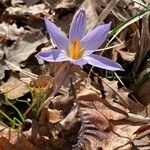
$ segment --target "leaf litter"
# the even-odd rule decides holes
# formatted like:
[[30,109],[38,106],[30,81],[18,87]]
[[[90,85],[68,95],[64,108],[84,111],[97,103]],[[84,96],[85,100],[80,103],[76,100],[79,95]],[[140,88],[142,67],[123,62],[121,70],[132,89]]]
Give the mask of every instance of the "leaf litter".
[[[150,149],[149,143],[150,131],[150,122],[149,79],[149,36],[150,32],[148,19],[149,19],[149,1],[142,1],[142,3],[126,1],[122,0],[118,1],[113,0],[109,1],[87,0],[63,0],[59,1],[51,0],[33,0],[35,1],[22,0],[0,1],[0,49],[0,139],[0,149],[10,149],[14,150],[27,149],[54,149],[69,150],[73,149],[92,150],[101,149],[105,150],[126,149],[139,149],[141,150]],[[113,59],[122,65],[125,71],[114,73],[110,71],[106,71],[86,65],[82,68],[75,66],[68,73],[66,67],[67,63],[50,63],[44,62],[36,58],[35,54],[48,47],[55,47],[54,43],[46,37],[46,30],[43,19],[46,16],[60,27],[64,31],[68,33],[72,18],[76,11],[82,8],[86,10],[87,18],[87,31],[91,30],[100,23],[112,21],[112,30],[108,39],[103,45],[104,51],[98,53]],[[18,111],[24,115],[25,121],[21,122]],[[6,97],[15,107],[5,101]],[[112,47],[123,42],[123,46]]]

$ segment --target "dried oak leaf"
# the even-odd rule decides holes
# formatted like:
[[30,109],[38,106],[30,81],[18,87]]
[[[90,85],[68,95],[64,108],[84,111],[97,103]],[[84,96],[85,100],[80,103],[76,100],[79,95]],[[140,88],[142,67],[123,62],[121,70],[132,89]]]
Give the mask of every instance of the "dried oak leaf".
[[33,145],[27,140],[27,138],[20,133],[19,134],[17,130],[5,128],[6,129],[1,130],[0,133],[0,149],[3,150],[11,149],[12,150],[18,150],[22,149],[23,150],[27,150],[25,149],[31,150],[33,149]]
[[136,148],[136,149],[145,150],[149,150],[150,148],[150,124],[145,124],[147,125],[144,125],[140,127],[139,128],[133,135],[134,137],[134,144]]
[[[88,85],[88,89],[84,88],[81,92],[79,92],[77,96],[79,105],[81,119],[82,123],[80,131],[79,130],[78,142],[75,146],[74,149],[83,149],[90,150],[102,148],[106,149],[113,150],[118,147],[123,147],[127,148],[131,147],[131,140],[127,138],[126,139],[127,135],[125,132],[121,132],[121,130],[117,129],[117,131],[119,130],[118,134],[114,134],[115,126],[113,126],[111,121],[116,121],[125,120],[128,116],[125,108],[118,104],[114,104],[104,99],[100,98],[100,94],[97,90],[92,87],[90,88]],[[112,140],[112,139],[109,138],[112,137],[112,136],[117,139],[115,145]]]
[[7,61],[8,61],[17,66],[23,61],[25,61],[29,56],[35,52],[36,52],[37,47],[46,42],[47,42],[47,38],[39,31],[41,30],[36,30],[32,29],[31,31],[27,32],[21,37],[16,42],[9,50],[10,51],[6,53],[6,46],[4,50],[6,55]]
[[[26,31],[22,36],[18,36],[17,40],[9,47],[3,45],[3,46],[1,45],[2,52],[1,55],[0,66],[2,69],[0,71],[0,78],[2,79],[4,76],[4,71],[7,70],[11,70],[20,71],[20,70],[16,68],[18,67],[19,68],[21,62],[27,60],[31,54],[35,53],[38,46],[42,45],[42,44],[47,42],[47,38],[39,31],[41,30],[30,29],[30,31]],[[17,67],[12,67],[13,66],[9,65],[10,63]],[[3,58],[3,55],[5,55],[5,58]]]
[[20,80],[18,80],[20,79],[14,76],[11,76],[5,84],[4,82],[0,88],[1,93],[5,93],[7,97],[7,98],[12,99],[16,99],[24,95],[28,92],[29,92],[29,90],[28,85],[24,82]]
[[[81,89],[80,87],[80,92],[78,92],[77,97],[78,103],[77,101],[77,106],[78,106],[82,124],[80,129],[78,138],[78,142],[74,147],[74,149],[90,150],[97,149],[101,148],[107,150],[113,150],[117,149],[120,150],[124,150],[131,149],[133,146],[133,141],[135,137],[135,133],[138,133],[139,130],[142,129],[149,128],[149,125],[143,126],[145,123],[141,121],[142,122],[136,122],[128,121],[128,115],[126,111],[130,111],[129,110],[125,108],[120,104],[113,101],[109,98],[109,100],[100,98],[100,92],[93,87],[88,85],[83,88],[83,84]],[[77,86],[78,88],[79,90],[79,86]]]
[[105,100],[107,99],[100,98],[100,93],[95,89],[91,86],[91,89],[84,89],[78,94],[78,98],[81,103],[80,105],[84,104],[84,106],[87,102],[87,106],[91,108],[99,110],[102,114],[106,114],[104,115],[111,120],[119,120],[127,118],[128,114],[127,116],[126,109],[124,107],[119,104],[116,103],[110,100]]
[[[148,142],[149,142],[148,138],[150,131],[150,125],[148,124],[146,124],[142,122],[134,122],[125,120],[119,123],[116,123],[115,128],[116,129],[121,129],[121,132],[125,132],[127,135],[126,137],[132,141],[132,143],[135,143],[132,146],[133,149],[135,149],[139,148],[142,150],[149,149],[150,147]],[[142,148],[141,145],[143,145],[143,149],[141,149]],[[145,138],[146,140],[143,139]]]
[[109,133],[107,138],[103,144],[102,147],[102,149],[107,150],[117,150],[115,149],[120,150],[130,150],[132,147],[132,140],[130,140],[127,133],[118,128],[113,127],[112,131],[110,132]]
[[134,140],[134,147],[132,147],[136,150],[136,149],[139,150],[150,150],[150,144],[149,140],[150,142],[149,136],[146,136],[140,139]]
[[129,98],[129,96],[128,96],[130,91],[126,90],[128,89],[120,88],[118,86],[118,81],[109,81],[108,79],[104,78],[103,77],[102,82],[104,88],[106,99],[116,99],[123,104],[123,106],[127,108],[132,112],[139,112],[143,110],[144,109],[143,106]]
[[[136,133],[135,131],[134,133],[136,139],[140,139],[140,138],[150,134],[150,123],[148,124],[146,124],[139,127],[137,131],[136,129]],[[144,133],[146,134],[143,134]]]

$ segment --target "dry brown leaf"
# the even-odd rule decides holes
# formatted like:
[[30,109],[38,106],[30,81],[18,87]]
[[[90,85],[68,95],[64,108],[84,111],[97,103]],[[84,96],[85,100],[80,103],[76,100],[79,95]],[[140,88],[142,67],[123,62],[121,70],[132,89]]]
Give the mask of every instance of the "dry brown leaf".
[[150,150],[150,141],[149,143],[150,140],[148,136],[145,137],[138,140],[134,140],[133,145],[134,143],[134,148],[133,146],[134,149],[143,150]]
[[58,3],[58,0],[43,0],[44,3],[50,7],[54,8],[53,7]]
[[104,114],[108,119],[113,120],[119,120],[127,118],[128,114],[127,116],[126,109],[122,106],[109,100],[104,99],[100,98],[100,93],[98,93],[93,89],[85,89],[79,92],[81,93],[78,94],[78,98],[82,105],[82,100],[84,104],[86,101],[88,106],[90,102],[90,107],[94,108],[92,109],[98,109],[96,110],[101,112],[100,113]]
[[16,24],[13,24],[11,25],[4,22],[3,21],[0,25],[0,37],[6,36],[4,37],[11,40],[15,40],[19,39],[20,36],[23,35],[23,34],[25,31],[23,27],[18,28]]
[[31,6],[41,1],[42,0],[31,0],[33,1],[29,0],[21,0],[26,3],[27,7]]
[[3,79],[5,75],[5,74],[4,71],[5,73],[4,65],[0,64],[0,79]]
[[92,30],[97,24],[98,22],[98,15],[96,11],[96,9],[97,5],[96,0],[86,0],[81,4],[80,8],[81,8],[85,9],[87,18],[86,29],[86,31]]
[[79,132],[78,143],[75,145],[76,149],[81,149],[92,150],[101,148],[103,142],[107,137],[107,133],[111,130],[109,121],[107,119],[103,114],[96,110],[88,108],[81,108],[82,115],[84,120],[81,120],[82,122],[81,128]]
[[134,34],[132,38],[131,44],[131,48],[132,52],[138,52],[138,51],[140,48],[140,34],[138,28],[134,33]]
[[35,5],[28,7],[25,5],[23,5],[19,7],[8,7],[6,10],[9,14],[14,15],[25,15],[23,14],[28,13],[34,15],[42,13],[42,14],[47,15],[48,15],[49,8],[48,10],[44,4],[37,4],[39,5]]
[[4,137],[1,137],[0,140],[0,150],[7,150],[12,149],[12,144],[10,144],[8,139]]
[[[20,38],[10,49],[10,51],[8,53],[5,53],[8,61],[17,66],[18,66],[20,62],[25,61],[29,56],[35,52],[36,52],[36,48],[40,45],[47,42],[47,38],[41,34],[42,33],[38,30],[32,30],[29,32],[27,32],[21,37]],[[6,52],[6,48],[4,49],[5,51]]]
[[150,80],[147,80],[146,82],[142,84],[136,92],[136,96],[138,96],[138,98],[143,105],[145,105],[145,106],[149,104],[150,102],[149,97],[150,99],[150,91],[149,93],[150,89]]
[[[143,150],[147,149],[148,150],[150,148],[149,143],[148,136],[150,132],[149,127],[150,127],[149,124],[147,124],[140,122],[135,122],[124,120],[126,121],[124,121],[117,123],[117,122],[113,125],[115,125],[115,129],[117,129],[121,130],[119,134],[120,135],[122,135],[122,132],[126,133],[126,138],[130,139],[131,142],[134,142],[133,149],[136,148],[134,149],[138,148]],[[143,148],[142,146],[143,143]],[[114,143],[116,143],[115,141]]]
[[20,140],[16,140],[18,141],[14,144],[16,145],[13,145],[13,149],[11,150],[33,150],[34,146],[28,141],[26,137],[22,136],[18,139]]
[[142,62],[145,58],[145,57],[147,54],[149,50],[150,44],[150,33],[149,28],[150,24],[149,26],[149,20],[148,22],[149,15],[147,15],[143,17],[142,20],[142,27],[141,34],[140,43],[140,47],[139,52],[138,50],[135,58],[134,66],[133,70],[134,68],[134,70],[135,75],[138,70]]
[[41,124],[45,124],[48,123],[46,124],[50,123],[54,124],[59,122],[62,118],[61,111],[60,111],[56,109],[50,109],[46,108],[42,110],[39,120]]
[[61,111],[55,109],[51,110],[53,109],[48,109],[49,122],[52,123],[58,123],[62,118]]
[[54,11],[55,11],[57,19],[55,19],[55,24],[62,29],[62,31],[66,33],[67,35],[69,32],[69,30],[70,26],[69,26],[71,22],[73,15],[73,14],[68,12],[67,14],[63,16],[63,11],[62,13],[58,13],[60,12],[59,9],[55,9]]
[[[88,86],[89,89],[85,88],[79,92],[77,96],[79,104],[79,108],[81,111],[82,116],[81,120],[83,124],[81,126],[81,130],[79,133],[79,140],[77,145],[74,146],[77,148],[83,148],[83,144],[86,150],[90,150],[97,149],[103,147],[105,148],[103,149],[108,149],[112,150],[119,146],[124,146],[125,148],[124,144],[126,144],[126,147],[131,147],[131,143],[128,143],[130,140],[126,138],[121,138],[121,133],[123,136],[127,134],[123,132],[120,132],[120,136],[114,134],[114,128],[112,125],[111,121],[117,121],[126,119],[127,117],[126,109],[120,105],[119,104],[115,104],[111,102],[104,99],[100,98],[100,94],[97,90],[93,88]],[[113,143],[111,137],[113,136],[117,139],[118,143]]]
[[[3,46],[2,48],[3,52],[4,50],[5,58],[2,58],[1,62],[0,60],[0,66],[3,67],[0,71],[0,78],[3,78],[4,76],[4,71],[7,70],[11,70],[20,71],[20,67],[20,63],[27,60],[34,52],[36,52],[37,47],[48,41],[47,37],[42,34],[40,30],[32,29],[29,30],[31,31],[26,31],[22,36],[18,37],[17,41],[14,42],[11,47]],[[8,64],[7,61],[14,66],[17,66],[15,67],[11,67],[11,65],[5,65]],[[6,63],[5,61],[6,59]],[[19,69],[17,69],[18,67]]]
[[132,142],[128,137],[127,133],[118,128],[115,128],[115,127],[111,130],[113,131],[109,133],[106,140],[105,141],[102,145],[102,148],[105,150],[117,150],[115,149],[120,150],[130,150],[132,147]]
[[20,80],[16,77],[12,75],[5,84],[4,82],[0,88],[0,91],[5,94],[6,94],[7,98],[10,99],[16,99],[22,96],[24,96],[28,91],[29,93],[29,90],[28,85]]
[[128,114],[126,113],[127,109],[126,109],[118,103],[117,103],[113,101],[109,98],[109,100],[107,100],[100,98],[100,93],[95,89],[91,86],[85,86],[77,95],[79,108],[81,112],[81,119],[82,123],[80,132],[79,133],[79,140],[75,148],[82,148],[88,150],[97,149],[101,147],[104,149],[113,150],[117,149],[122,150],[126,150],[131,149],[133,145],[132,144],[134,138],[133,134],[143,125],[146,123],[144,122],[136,122],[128,121]]
[[[150,122],[149,124],[143,125],[138,128],[138,130],[136,130],[136,132],[133,133],[137,136],[134,138],[139,139],[142,137],[150,134]],[[142,133],[144,133],[145,131],[145,134]],[[146,132],[146,131],[147,131],[148,132]]]
[[76,3],[74,2],[77,0],[61,0],[55,7],[55,9],[63,9],[61,8],[66,9],[67,9],[75,7]]
[[0,138],[6,138],[5,141],[7,139],[8,140],[10,144],[15,144],[17,140],[19,131],[14,129],[5,128],[5,129],[0,131]]
[[133,135],[134,137],[134,144],[136,148],[143,150],[149,150],[150,148],[150,138],[149,140],[150,132],[150,124],[145,124],[147,125],[144,125],[140,127],[139,128]]
[[131,62],[134,61],[135,57],[135,55],[136,53],[127,52],[120,50],[118,50],[118,51],[120,55],[123,59],[123,60]]
[[124,121],[113,122],[114,127],[117,129],[121,129],[123,133],[124,131],[126,133],[128,138],[133,141],[135,137],[135,133],[139,128],[145,124],[146,123],[140,122],[135,122],[126,120],[122,120]]
[[1,49],[0,51],[0,60],[3,58],[4,54],[4,53]]
[[59,124],[61,124],[61,128],[62,128],[59,132],[63,129],[63,130],[68,131],[69,131],[76,122],[78,122],[78,120],[77,116],[78,112],[77,107],[73,107],[68,115],[62,120],[61,120]]
[[111,0],[106,6],[104,10],[103,10],[99,16],[99,17],[98,21],[100,25],[104,20],[110,13],[120,0]]
[[14,129],[10,129],[6,128],[5,130],[1,130],[0,133],[0,150],[8,150],[6,149],[10,150],[8,149],[14,150],[18,150],[22,149],[23,150],[27,150],[25,149],[31,150],[33,149],[33,145],[28,141],[26,137],[19,133],[20,132]]
[[11,0],[11,1],[12,6],[16,7],[14,6],[20,6],[18,5],[23,4],[23,0]]
[[139,73],[138,78],[134,86],[134,93],[138,98],[141,103],[145,106],[149,105],[150,103],[150,98],[149,100],[150,94],[150,79],[149,81],[150,73],[150,61],[148,58],[144,66],[143,67],[141,72]]
[[129,98],[128,95],[129,95],[129,91],[127,89],[123,88],[120,88],[119,90],[117,83],[118,85],[118,81],[110,81],[105,78],[103,80],[102,78],[102,82],[105,92],[106,92],[105,96],[106,94],[106,99],[109,98],[107,99],[111,98],[112,100],[112,98],[116,99],[116,98],[127,108],[131,111],[134,112],[139,112],[143,110],[144,109],[143,106]]
[[1,0],[1,3],[4,4],[8,2],[8,0]]

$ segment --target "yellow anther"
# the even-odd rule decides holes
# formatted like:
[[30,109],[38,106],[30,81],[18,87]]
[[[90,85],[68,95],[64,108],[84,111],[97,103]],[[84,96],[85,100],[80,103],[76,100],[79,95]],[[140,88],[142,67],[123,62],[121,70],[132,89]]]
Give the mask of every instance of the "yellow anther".
[[81,48],[80,45],[80,41],[76,39],[74,39],[71,47],[69,53],[70,58],[75,59],[76,59],[76,60],[81,58],[83,56],[84,48]]

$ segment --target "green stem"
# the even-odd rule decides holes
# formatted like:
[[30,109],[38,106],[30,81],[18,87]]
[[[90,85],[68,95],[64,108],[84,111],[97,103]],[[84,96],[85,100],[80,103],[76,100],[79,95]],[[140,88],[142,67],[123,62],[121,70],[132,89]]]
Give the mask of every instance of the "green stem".
[[18,102],[26,103],[29,107],[31,104],[25,100],[21,100],[17,99]]
[[13,119],[14,121],[20,123],[18,124],[22,124],[22,122],[18,119],[15,117]]
[[15,109],[22,121],[22,122],[26,122],[25,121],[24,117],[18,108],[14,106],[11,102],[10,103],[5,95],[5,100],[7,103],[8,104]]
[[6,127],[7,128],[9,128],[9,126],[3,122],[1,121],[0,120],[0,124]]
[[12,119],[1,110],[0,109],[0,113],[8,120],[12,123],[12,125],[20,126],[19,125],[21,124],[18,124]]

